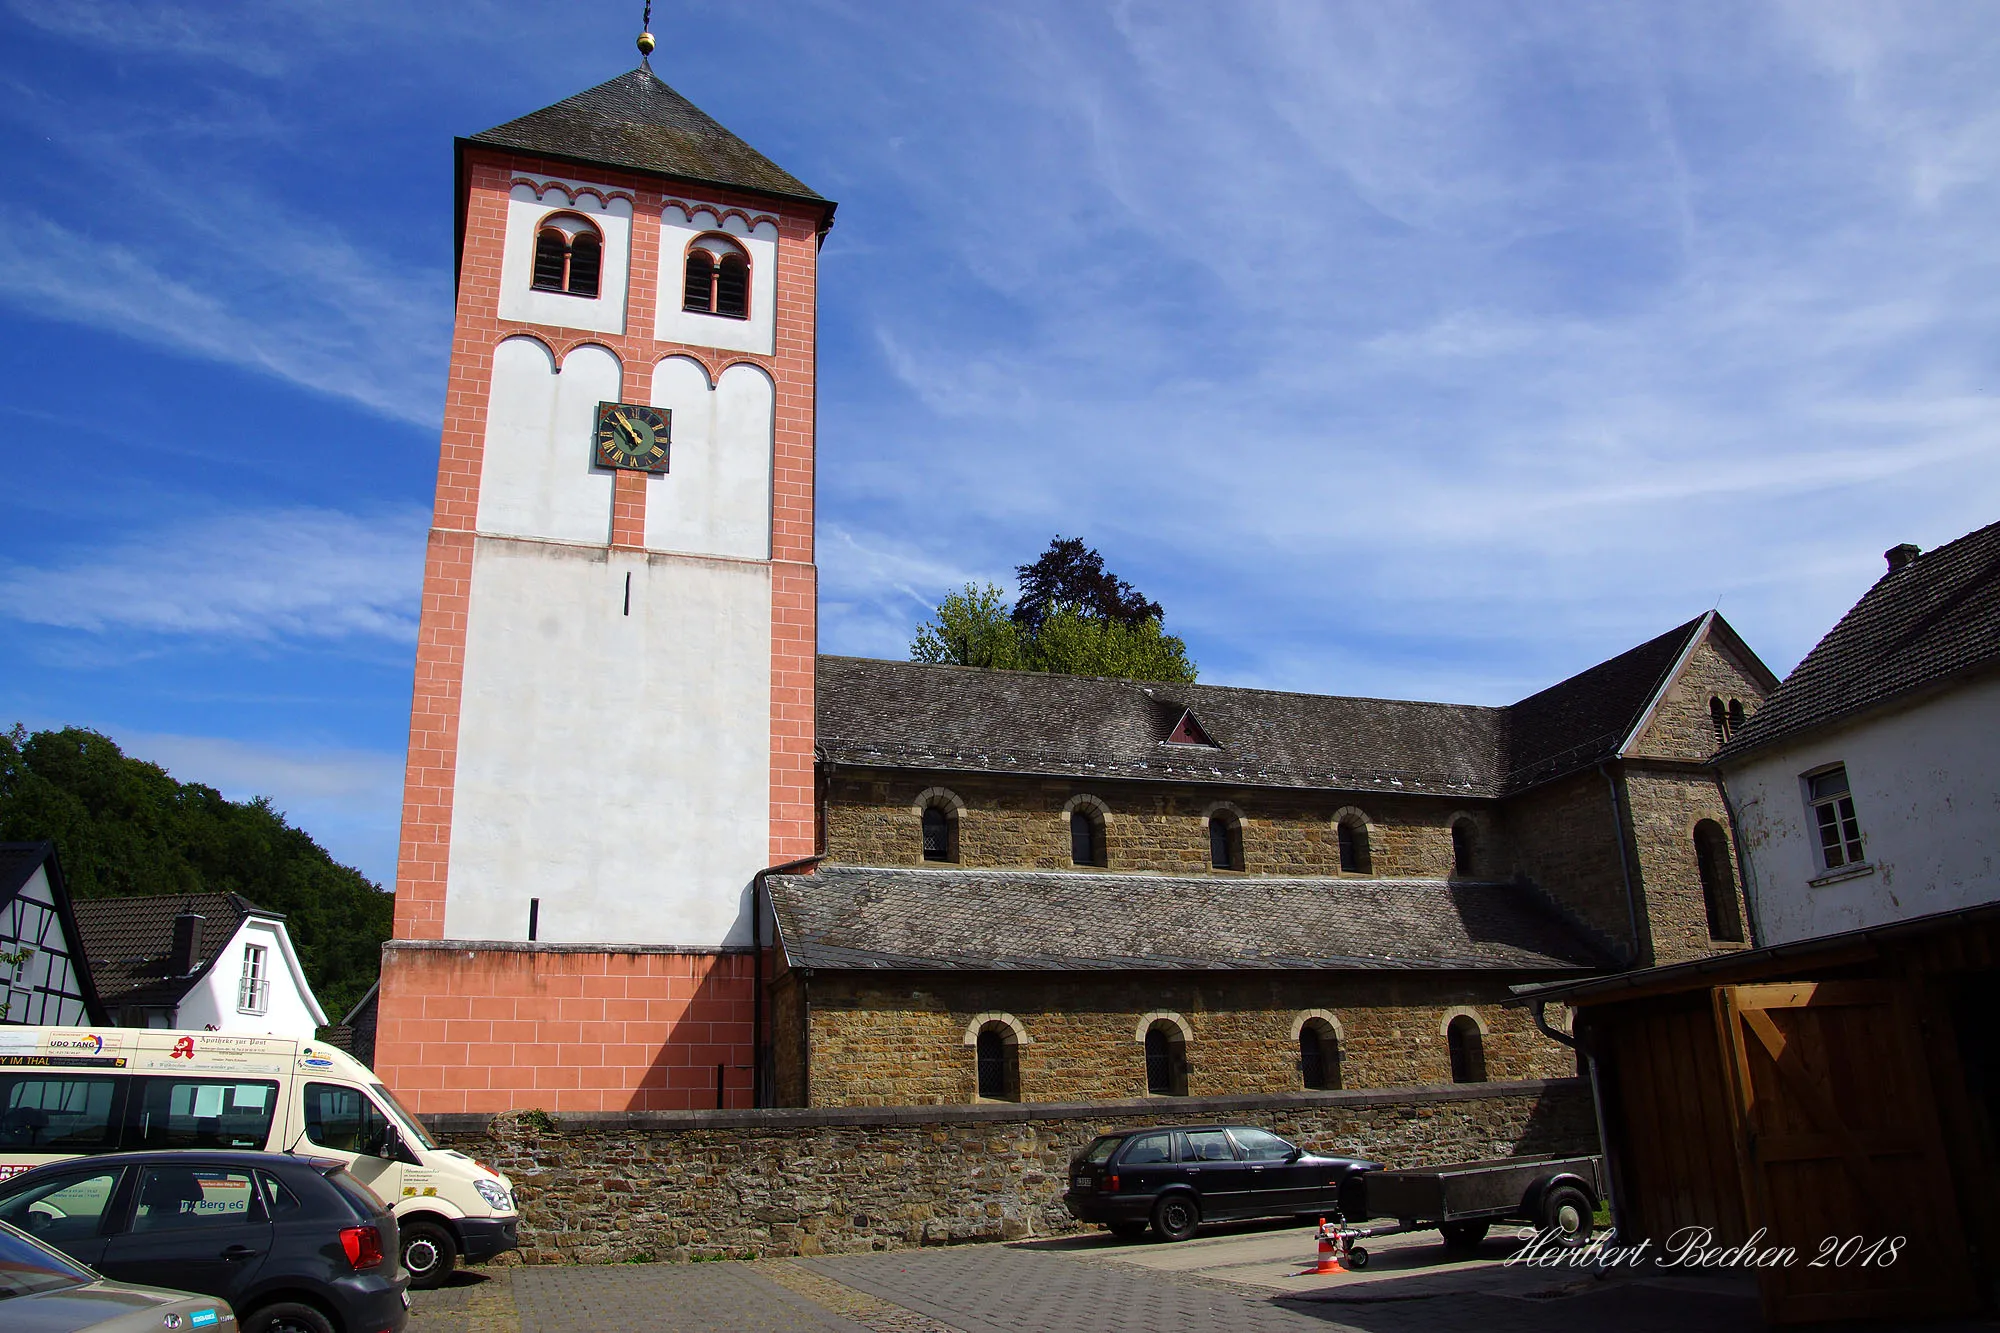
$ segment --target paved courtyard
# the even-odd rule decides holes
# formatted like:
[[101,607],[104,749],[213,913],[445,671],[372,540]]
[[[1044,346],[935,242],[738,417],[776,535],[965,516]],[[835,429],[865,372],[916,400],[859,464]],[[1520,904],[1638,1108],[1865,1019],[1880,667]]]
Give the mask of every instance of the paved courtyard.
[[[1448,1260],[1432,1235],[1380,1238],[1370,1245],[1372,1261],[1365,1272],[1299,1277],[1313,1255],[1313,1232],[1296,1226],[1255,1225],[1230,1229],[1177,1245],[1119,1242],[1105,1235],[789,1260],[473,1270],[442,1291],[415,1294],[410,1333],[548,1333],[595,1329],[605,1333],[819,1333],[822,1329],[891,1333],[1153,1333],[1156,1329],[1194,1333],[1520,1333],[1650,1333],[1694,1329],[1725,1333],[1763,1329],[1752,1283],[1746,1276],[1654,1274],[1612,1277],[1505,1266],[1515,1242],[1492,1238],[1471,1258]],[[2000,1328],[2000,1322],[1911,1325],[1928,1331]]]

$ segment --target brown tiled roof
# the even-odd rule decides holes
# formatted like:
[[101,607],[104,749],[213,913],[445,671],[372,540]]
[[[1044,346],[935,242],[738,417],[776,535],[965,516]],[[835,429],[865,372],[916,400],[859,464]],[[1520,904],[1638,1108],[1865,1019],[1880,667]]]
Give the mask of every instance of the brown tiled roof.
[[1721,752],[1725,761],[1783,738],[1859,713],[1951,678],[2000,663],[2000,522],[1975,531],[1886,573],[1807,655]]
[[[1506,708],[1294,693],[1189,684],[1167,684],[821,656],[817,676],[818,745],[822,756],[837,764],[954,771],[1087,776],[1332,790],[1498,797],[1615,756],[1705,622],[1699,618]],[[1185,710],[1215,745],[1169,745],[1165,739]],[[1734,647],[1741,644],[1718,615],[1712,622]]]
[[700,110],[643,66],[540,110],[472,136],[468,142],[585,163],[597,164],[824,205],[830,212],[831,204]]
[[1100,971],[1134,969],[1263,970],[1501,970],[1542,972],[1593,969],[1611,964],[1526,885],[1426,880],[1129,875],[1072,871],[882,868],[822,865],[814,875],[774,876],[768,882],[782,945],[792,965],[823,970]]
[[[73,905],[97,991],[111,1012],[126,1004],[169,1005],[176,1004],[208,969],[244,918],[252,914],[282,920],[282,914],[265,911],[234,893],[195,893],[77,900]],[[185,909],[205,917],[200,949],[191,974],[169,976],[174,918]]]

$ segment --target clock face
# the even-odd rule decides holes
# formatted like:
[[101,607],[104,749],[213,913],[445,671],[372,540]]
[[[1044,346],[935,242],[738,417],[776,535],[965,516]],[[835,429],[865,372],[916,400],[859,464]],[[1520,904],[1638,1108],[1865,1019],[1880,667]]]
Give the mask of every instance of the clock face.
[[671,411],[639,404],[601,402],[597,408],[593,438],[593,463],[598,466],[658,473],[669,471],[669,454]]

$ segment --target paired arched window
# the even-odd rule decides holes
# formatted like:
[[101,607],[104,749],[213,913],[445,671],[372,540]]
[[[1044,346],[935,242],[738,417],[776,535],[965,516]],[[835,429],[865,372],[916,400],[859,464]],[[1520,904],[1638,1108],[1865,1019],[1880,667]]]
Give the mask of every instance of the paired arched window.
[[1340,817],[1336,827],[1336,832],[1340,871],[1347,873],[1370,873],[1373,866],[1367,822],[1357,813],[1350,813]]
[[1483,1046],[1483,1034],[1476,1019],[1462,1013],[1451,1019],[1447,1028],[1447,1035],[1452,1079],[1454,1083],[1474,1083],[1486,1081],[1486,1064]]
[[1208,823],[1211,867],[1216,870],[1239,871],[1245,869],[1241,821],[1228,811],[1216,811],[1209,816]]
[[1746,708],[1739,699],[1730,699],[1728,706],[1729,731],[1732,737],[1740,731],[1747,717]]
[[1726,704],[1719,696],[1711,696],[1709,708],[1712,728],[1718,745],[1725,744],[1740,730],[1747,718],[1746,708],[1740,699],[1730,699]]
[[975,1038],[977,1094],[981,1099],[1020,1101],[1019,1047],[1016,1035],[1009,1025],[997,1021],[984,1024]]
[[1185,1040],[1178,1026],[1164,1018],[1151,1023],[1146,1032],[1144,1042],[1148,1094],[1185,1097],[1188,1091]]
[[1309,1090],[1337,1090],[1341,1088],[1341,1053],[1338,1035],[1324,1018],[1312,1018],[1302,1025],[1299,1033],[1300,1071],[1304,1087]]
[[1101,812],[1086,805],[1078,805],[1069,812],[1072,864],[1084,866],[1103,867],[1107,864],[1104,820]]
[[956,822],[942,804],[932,803],[923,807],[921,819],[922,855],[926,862],[955,862],[958,858],[956,840]]
[[1460,818],[1452,823],[1450,828],[1453,852],[1453,873],[1460,877],[1472,877],[1475,872],[1477,845],[1476,827],[1470,818]]
[[747,319],[749,313],[749,258],[741,246],[725,235],[709,233],[695,239],[686,253],[683,310]]
[[1717,821],[1705,819],[1695,825],[1693,837],[1710,938],[1717,941],[1741,942],[1743,935],[1734,886],[1734,878],[1726,833]]
[[546,218],[537,230],[532,285],[534,289],[591,298],[598,297],[602,259],[602,239],[597,227],[581,215],[562,213]]

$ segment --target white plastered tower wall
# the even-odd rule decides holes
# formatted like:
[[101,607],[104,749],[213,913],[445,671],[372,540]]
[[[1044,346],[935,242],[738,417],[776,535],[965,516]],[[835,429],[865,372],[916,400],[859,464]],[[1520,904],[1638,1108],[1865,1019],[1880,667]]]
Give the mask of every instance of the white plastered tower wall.
[[[692,355],[664,354],[655,364],[626,364],[609,346],[587,341],[553,352],[577,328],[623,328],[629,263],[609,257],[629,244],[630,203],[609,186],[576,179],[538,187],[516,182],[508,202],[500,313],[565,325],[502,339],[493,354],[469,592],[443,931],[445,939],[526,941],[532,910],[538,943],[720,947],[748,944],[747,886],[768,860],[770,813],[772,469],[775,395],[769,374],[753,363],[727,364],[716,378]],[[613,473],[592,463],[590,438],[599,402],[640,401],[672,412],[669,471],[646,477],[642,541],[616,543]],[[585,210],[605,232],[607,259],[599,304],[527,290],[536,228],[553,208]],[[747,226],[731,213],[732,236],[753,255],[752,289],[761,322],[681,313],[676,293],[682,245],[664,253],[677,342],[729,351],[748,341],[771,347],[776,228]],[[696,213],[718,231],[719,206]]]

